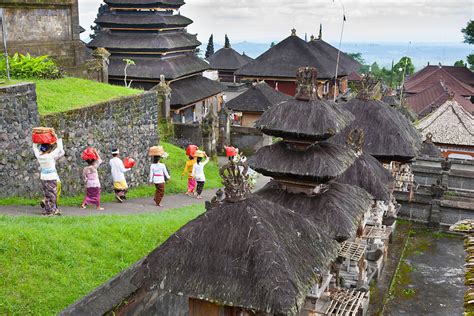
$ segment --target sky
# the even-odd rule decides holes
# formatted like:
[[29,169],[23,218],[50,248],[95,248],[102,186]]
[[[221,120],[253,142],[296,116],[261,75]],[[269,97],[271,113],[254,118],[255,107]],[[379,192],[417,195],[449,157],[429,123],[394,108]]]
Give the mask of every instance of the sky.
[[[243,41],[265,43],[282,40],[290,35],[290,29],[295,28],[300,37],[318,33],[320,23],[323,23],[323,39],[332,42],[337,42],[341,33],[342,15],[345,10],[346,22],[344,28],[344,41],[372,43],[389,42],[416,42],[461,43],[463,39],[460,31],[470,19],[474,19],[474,0],[310,0],[187,0],[185,5],[181,8],[181,14],[190,18],[195,22],[187,28],[189,33],[196,34],[201,42],[207,42],[210,34],[214,34],[215,42],[222,43],[227,33],[233,43]],[[101,0],[79,0],[80,24],[88,31],[96,16]],[[87,41],[87,35],[83,33],[83,40]]]

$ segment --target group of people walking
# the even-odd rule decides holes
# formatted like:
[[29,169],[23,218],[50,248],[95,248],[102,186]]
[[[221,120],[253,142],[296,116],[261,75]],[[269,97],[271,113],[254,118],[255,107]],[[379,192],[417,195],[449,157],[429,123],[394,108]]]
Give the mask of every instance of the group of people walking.
[[[42,214],[48,216],[62,214],[57,205],[61,186],[59,176],[56,169],[56,161],[65,155],[62,139],[57,139],[55,144],[33,144],[33,150],[40,166],[40,178],[44,197],[41,203],[43,210]],[[82,175],[85,187],[86,195],[80,207],[84,209],[89,205],[95,206],[97,210],[104,210],[100,203],[101,186],[98,169],[103,163],[98,151],[92,148],[87,148],[83,153],[83,159],[87,165],[83,170]],[[152,161],[149,176],[149,184],[155,186],[154,203],[161,208],[165,190],[165,183],[171,179],[170,173],[163,161],[167,155],[161,146],[150,147],[149,155]],[[204,188],[205,180],[204,166],[210,161],[203,151],[198,150],[188,155],[188,160],[184,168],[182,176],[186,175],[188,179],[187,195],[202,199],[201,195]],[[113,149],[111,153],[112,157],[109,162],[115,197],[118,202],[123,203],[127,198],[128,186],[125,175],[134,166],[129,164],[125,165],[123,160],[119,156],[121,152],[117,149]]]

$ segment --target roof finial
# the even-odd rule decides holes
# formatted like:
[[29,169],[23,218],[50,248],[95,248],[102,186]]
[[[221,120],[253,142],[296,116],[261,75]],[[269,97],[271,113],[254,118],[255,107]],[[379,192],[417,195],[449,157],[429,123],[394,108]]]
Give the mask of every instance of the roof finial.
[[310,37],[310,41],[314,41],[315,40],[315,36],[312,34]]
[[296,36],[296,30],[294,27],[291,31],[291,35],[294,36]]
[[297,85],[295,98],[299,100],[307,101],[319,99],[317,91],[317,72],[316,68],[312,67],[302,67],[297,70],[296,78],[297,80]]
[[230,41],[226,33],[225,35],[225,41],[224,48],[230,48],[231,46]]
[[433,134],[430,132],[426,134],[425,144],[426,143],[432,143]]
[[346,144],[357,153],[361,153],[365,141],[365,137],[364,132],[362,129],[353,129],[349,134],[347,137]]
[[235,202],[239,201],[244,200],[251,191],[250,190],[248,169],[248,165],[246,161],[246,157],[238,155],[232,159],[225,165],[220,169],[220,175],[223,180],[225,196],[225,200],[231,202]]
[[320,23],[319,33],[318,38],[320,41],[322,38],[322,23]]

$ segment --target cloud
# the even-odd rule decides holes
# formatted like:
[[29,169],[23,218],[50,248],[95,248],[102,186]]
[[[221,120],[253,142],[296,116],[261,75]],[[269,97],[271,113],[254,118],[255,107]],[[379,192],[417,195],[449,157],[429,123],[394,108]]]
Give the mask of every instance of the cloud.
[[[300,35],[317,33],[320,23],[324,23],[324,38],[334,41],[340,36],[343,3],[347,20],[345,31],[345,40],[355,42],[396,41],[400,42],[417,41],[458,42],[462,41],[461,29],[474,14],[474,2],[470,0],[337,0],[294,0],[290,1],[272,0],[187,0],[187,4],[182,7],[181,13],[195,21],[188,29],[191,33],[198,33],[201,41],[206,41],[212,32],[218,42],[222,42],[226,32],[234,41],[266,41],[281,40],[290,34],[290,30],[295,27]],[[96,15],[100,0],[79,0],[81,25],[88,30]]]

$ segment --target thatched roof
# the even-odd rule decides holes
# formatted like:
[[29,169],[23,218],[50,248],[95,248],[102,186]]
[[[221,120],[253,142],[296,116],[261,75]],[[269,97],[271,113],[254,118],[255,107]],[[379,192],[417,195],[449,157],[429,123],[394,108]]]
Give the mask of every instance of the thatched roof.
[[[335,77],[335,62],[326,54],[315,50],[311,45],[295,35],[291,35],[271,48],[251,62],[236,71],[236,75],[244,77],[269,78],[295,78],[295,70],[301,67],[315,67],[318,71],[318,78],[323,79],[329,79]],[[348,74],[344,68],[338,72],[338,76],[344,76]]]
[[[336,67],[338,52],[339,50],[323,40],[315,38],[309,42],[309,45],[315,50],[318,55],[325,55],[333,60],[333,67]],[[341,51],[339,55],[339,74],[342,70],[349,75],[355,72],[356,73],[361,69],[362,65],[354,59],[345,53]]]
[[362,153],[355,161],[336,181],[338,182],[357,186],[363,189],[372,195],[376,200],[389,201],[390,199],[390,188],[394,180],[389,171],[376,159],[368,154]]
[[176,50],[185,49],[194,49],[201,44],[194,35],[181,31],[165,33],[148,33],[144,32],[138,33],[101,31],[91,42],[87,44],[87,47],[94,49],[100,47],[102,47],[113,53],[117,51],[124,51],[129,53],[138,52],[154,52],[159,53]]
[[105,12],[96,19],[95,22],[102,27],[122,27],[126,28],[133,27],[150,28],[173,27],[185,27],[191,24],[193,20],[181,15],[165,15],[155,11],[134,11],[110,10]]
[[424,141],[420,152],[420,156],[431,157],[435,158],[439,158],[442,156],[441,153],[440,149],[432,142],[430,141]]
[[306,296],[323,271],[327,270],[337,255],[338,245],[321,228],[302,216],[260,197],[255,196],[235,203],[226,203],[209,211],[187,224],[151,253],[144,261],[148,272],[142,290],[149,292],[159,289],[173,293],[206,300],[219,304],[237,306],[276,315],[296,315],[303,304]]
[[332,101],[320,100],[304,101],[295,99],[291,99],[275,106],[264,112],[260,119],[256,121],[255,126],[260,129],[266,134],[274,136],[299,140],[324,140],[343,130],[353,119],[353,115]]
[[332,144],[327,142],[321,142],[314,144],[303,150],[294,150],[291,144],[282,141],[275,144],[261,148],[253,156],[249,158],[249,163],[252,168],[258,172],[268,176],[280,179],[285,179],[289,178],[311,183],[323,183],[339,176],[349,168],[353,164],[357,157],[353,151],[341,145]]
[[289,193],[281,188],[279,184],[273,181],[266,185],[263,189],[259,190],[256,194],[277,204],[290,209],[310,219],[319,227],[325,231],[334,239],[341,242],[355,236],[358,226],[362,219],[365,213],[371,206],[373,199],[366,191],[358,187],[334,182],[331,182],[327,191],[316,196],[308,196],[304,194],[297,194]]
[[244,112],[253,112],[262,113],[277,104],[290,99],[291,97],[274,89],[264,82],[261,82],[254,85],[246,91],[233,99],[226,103],[225,107],[233,111]]
[[178,109],[205,99],[218,94],[224,90],[224,86],[218,82],[211,80],[200,75],[196,75],[191,77],[172,82],[170,85],[171,90],[171,100],[170,105],[172,109]]
[[207,59],[210,65],[210,68],[216,70],[225,70],[234,71],[249,63],[252,59],[248,56],[244,57],[232,48],[228,46],[228,48],[225,47],[220,49],[208,58]]
[[365,137],[365,142],[363,147],[363,151],[379,159],[386,160],[405,161],[416,157],[421,147],[421,136],[408,120],[406,117],[396,110],[379,100],[354,98],[347,102],[342,104],[343,108],[349,111],[354,115],[355,119],[345,130],[330,140],[340,144],[345,144],[348,134],[354,129],[363,129]]
[[[166,80],[171,80],[191,74],[198,73],[208,69],[208,63],[193,55],[186,55],[173,58],[161,59],[157,58],[137,57],[133,58],[135,65],[127,67],[127,77],[131,79],[140,78],[159,80],[161,74],[165,75]],[[112,57],[110,58],[109,69],[109,76],[114,77],[124,77],[124,68],[126,64],[123,60],[123,57]]]
[[184,0],[105,0],[103,1],[112,7],[120,7],[143,8],[154,8],[158,7],[165,8],[178,8],[185,4]]

